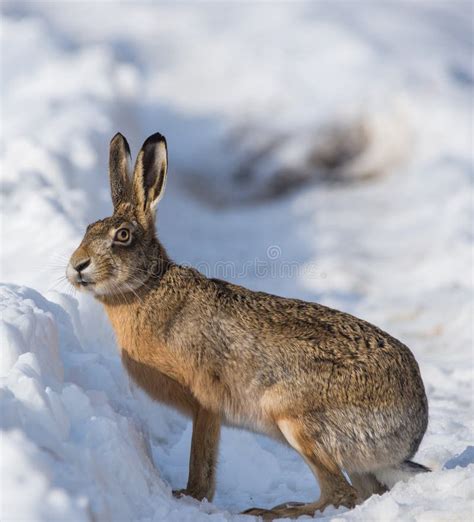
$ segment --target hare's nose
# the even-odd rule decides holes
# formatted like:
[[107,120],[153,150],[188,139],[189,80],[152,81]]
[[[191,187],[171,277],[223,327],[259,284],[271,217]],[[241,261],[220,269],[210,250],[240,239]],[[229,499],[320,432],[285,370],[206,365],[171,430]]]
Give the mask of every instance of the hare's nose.
[[81,271],[86,269],[90,264],[91,263],[91,259],[90,258],[88,259],[82,260],[74,265],[74,269],[78,272],[82,272]]

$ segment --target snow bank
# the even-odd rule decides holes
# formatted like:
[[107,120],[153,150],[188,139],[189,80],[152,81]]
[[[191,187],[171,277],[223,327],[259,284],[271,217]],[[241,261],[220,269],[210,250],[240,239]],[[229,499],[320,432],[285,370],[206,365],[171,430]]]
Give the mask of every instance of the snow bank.
[[[318,301],[371,320],[407,343],[418,358],[430,401],[430,426],[416,459],[434,469],[350,511],[327,509],[321,520],[466,520],[473,511],[472,268],[472,126],[471,13],[467,4],[361,3],[349,11],[333,3],[193,6],[135,2],[73,4],[2,2],[2,113],[3,125],[1,198],[2,218],[1,279],[8,283],[1,288],[1,520],[227,520],[245,508],[313,499],[319,492],[308,468],[291,450],[263,437],[225,428],[220,452],[216,498],[212,504],[172,498],[171,489],[185,486],[191,430],[190,423],[171,410],[150,401],[130,383],[121,366],[114,339],[100,306],[81,295],[72,296],[63,279],[66,260],[81,238],[87,223],[111,213],[106,170],[108,140],[118,129],[127,135],[135,152],[147,135],[159,130],[169,138],[171,169],[166,197],[160,205],[158,227],[161,238],[176,261],[193,264],[210,275],[227,278],[256,289]],[[363,127],[367,143],[338,168],[342,178],[360,179],[375,171],[384,175],[355,184],[320,183],[272,202],[261,197],[283,172],[297,177],[332,160],[329,127],[336,125],[345,138],[356,127]],[[238,203],[259,199],[260,205],[222,206],[228,199]],[[235,174],[248,172],[250,183],[235,183]]]
[[[78,340],[72,320],[63,307],[46,299],[33,290],[4,284],[0,289],[2,308],[2,369],[1,392],[2,416],[2,520],[88,520],[92,517],[99,520],[200,520],[200,510],[206,511],[205,506],[173,500],[169,486],[164,483],[152,460],[150,442],[144,434],[147,430],[141,426],[140,413],[146,415],[147,405],[140,406],[140,400],[134,397],[117,360],[110,361],[84,349]],[[169,440],[167,421],[161,422],[154,436]],[[73,300],[60,295],[54,295],[67,307],[74,308]],[[154,411],[152,425],[160,421],[160,411]]]

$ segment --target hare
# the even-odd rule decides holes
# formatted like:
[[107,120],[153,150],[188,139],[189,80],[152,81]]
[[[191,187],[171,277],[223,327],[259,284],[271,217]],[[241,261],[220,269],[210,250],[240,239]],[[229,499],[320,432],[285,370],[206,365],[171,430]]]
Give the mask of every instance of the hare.
[[[270,519],[313,514],[329,505],[351,507],[375,493],[383,493],[398,480],[429,469],[410,460],[417,450],[427,427],[428,407],[424,387],[416,360],[406,346],[380,329],[351,315],[314,303],[257,292],[220,280],[206,277],[194,269],[181,266],[172,261],[156,236],[154,223],[156,207],[165,190],[168,157],[165,137],[157,133],[147,138],[138,154],[132,178],[129,169],[130,149],[124,137],[119,133],[111,140],[109,171],[111,192],[114,211],[112,216],[89,225],[81,243],[72,255],[66,274],[72,285],[89,292],[102,303],[114,329],[124,365],[131,378],[154,399],[171,405],[193,419],[193,430],[187,488],[176,493],[211,500],[215,489],[215,471],[221,422],[266,434],[288,444],[301,455],[318,480],[321,492],[319,500],[307,504],[287,503],[268,509],[253,508],[244,512]],[[344,476],[342,469],[348,473],[351,484]]]

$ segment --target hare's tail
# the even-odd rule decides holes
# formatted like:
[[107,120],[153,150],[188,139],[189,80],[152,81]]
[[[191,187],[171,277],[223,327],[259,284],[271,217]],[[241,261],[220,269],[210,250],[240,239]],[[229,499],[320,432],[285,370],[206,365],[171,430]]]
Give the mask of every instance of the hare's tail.
[[373,472],[379,482],[380,482],[388,488],[391,489],[396,482],[407,480],[417,474],[431,471],[431,469],[422,465],[409,460],[406,460],[399,464],[399,465],[381,469]]

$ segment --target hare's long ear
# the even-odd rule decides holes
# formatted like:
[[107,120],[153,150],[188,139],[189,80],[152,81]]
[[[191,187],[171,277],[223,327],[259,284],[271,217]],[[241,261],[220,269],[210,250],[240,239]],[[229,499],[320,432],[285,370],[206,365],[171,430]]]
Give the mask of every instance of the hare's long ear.
[[109,164],[109,175],[112,200],[115,212],[121,203],[127,202],[131,201],[132,190],[130,176],[130,168],[131,160],[130,149],[126,139],[121,133],[117,133],[112,139],[110,143]]
[[161,134],[157,133],[147,138],[138,154],[134,170],[133,185],[133,191],[136,204],[140,212],[146,220],[154,219],[156,207],[164,193],[167,175],[167,150],[166,139]]

